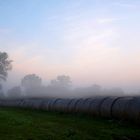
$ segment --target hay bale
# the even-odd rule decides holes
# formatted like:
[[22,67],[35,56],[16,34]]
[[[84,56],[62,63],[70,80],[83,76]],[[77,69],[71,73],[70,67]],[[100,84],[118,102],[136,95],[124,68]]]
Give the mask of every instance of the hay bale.
[[76,112],[76,104],[82,99],[73,99],[69,102],[68,107],[68,112]]
[[103,117],[112,117],[112,107],[116,100],[117,100],[121,97],[109,97],[105,99],[102,103],[100,107],[100,115]]
[[123,119],[128,119],[129,118],[128,113],[130,111],[129,108],[129,104],[133,98],[134,97],[122,97],[117,100],[115,102],[112,107],[112,116],[115,118],[122,119],[125,120]]
[[100,116],[100,109],[101,105],[105,99],[109,98],[108,97],[104,97],[100,96],[101,97],[94,97],[91,103],[90,104],[89,109],[89,113],[90,113],[95,116]]
[[59,99],[61,100],[57,100],[54,105],[54,107],[56,111],[67,112],[68,110],[68,105],[71,100],[69,99]]

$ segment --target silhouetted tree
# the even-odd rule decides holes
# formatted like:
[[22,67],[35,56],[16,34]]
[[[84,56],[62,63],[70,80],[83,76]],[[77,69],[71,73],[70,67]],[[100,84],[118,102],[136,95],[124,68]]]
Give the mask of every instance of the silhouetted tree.
[[[3,80],[5,81],[7,77],[8,73],[8,71],[12,69],[12,65],[11,64],[12,60],[9,60],[9,57],[7,53],[5,52],[0,52],[0,82]],[[3,99],[4,95],[4,94],[2,90],[2,84],[0,83],[0,97],[2,97]]]
[[2,89],[2,85],[0,83],[0,98],[4,98],[5,96]]
[[0,92],[2,89],[2,85],[0,83]]
[[9,57],[7,53],[5,52],[0,52],[0,80],[6,80],[8,74],[8,70],[11,70],[12,66],[11,64],[12,60],[9,60]]

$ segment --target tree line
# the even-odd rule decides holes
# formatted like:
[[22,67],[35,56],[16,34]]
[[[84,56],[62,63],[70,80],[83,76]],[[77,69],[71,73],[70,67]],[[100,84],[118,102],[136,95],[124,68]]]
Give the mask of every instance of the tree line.
[[47,85],[43,85],[41,77],[35,74],[28,74],[24,76],[21,80],[21,84],[20,82],[19,85],[12,88],[7,91],[7,93],[4,93],[2,89],[2,81],[6,81],[8,75],[8,71],[12,70],[12,60],[10,60],[8,54],[5,52],[0,52],[0,97],[3,98],[14,98],[33,97],[75,97],[84,96],[89,97],[97,95],[101,95],[103,94],[105,95],[110,94],[114,95],[116,94],[120,94],[120,95],[124,94],[123,90],[120,88],[107,89],[103,89],[101,86],[94,84],[88,87],[73,88],[71,79],[69,76],[65,75],[60,75],[56,77],[56,79],[51,80],[49,84]]

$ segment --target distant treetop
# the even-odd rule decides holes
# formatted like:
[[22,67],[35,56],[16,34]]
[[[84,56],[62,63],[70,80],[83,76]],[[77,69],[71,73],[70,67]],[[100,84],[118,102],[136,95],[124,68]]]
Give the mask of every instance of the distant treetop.
[[21,84],[25,89],[28,89],[41,86],[42,82],[42,79],[38,76],[35,74],[29,74],[27,75],[22,79]]

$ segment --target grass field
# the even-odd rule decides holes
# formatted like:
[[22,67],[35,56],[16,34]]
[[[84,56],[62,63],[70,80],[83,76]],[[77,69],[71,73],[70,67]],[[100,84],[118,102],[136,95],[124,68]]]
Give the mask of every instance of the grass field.
[[66,114],[50,112],[34,110],[19,109],[13,108],[0,108],[0,140],[140,140],[140,127],[137,126],[129,123],[120,122],[111,120],[99,119],[83,115],[78,115]]

